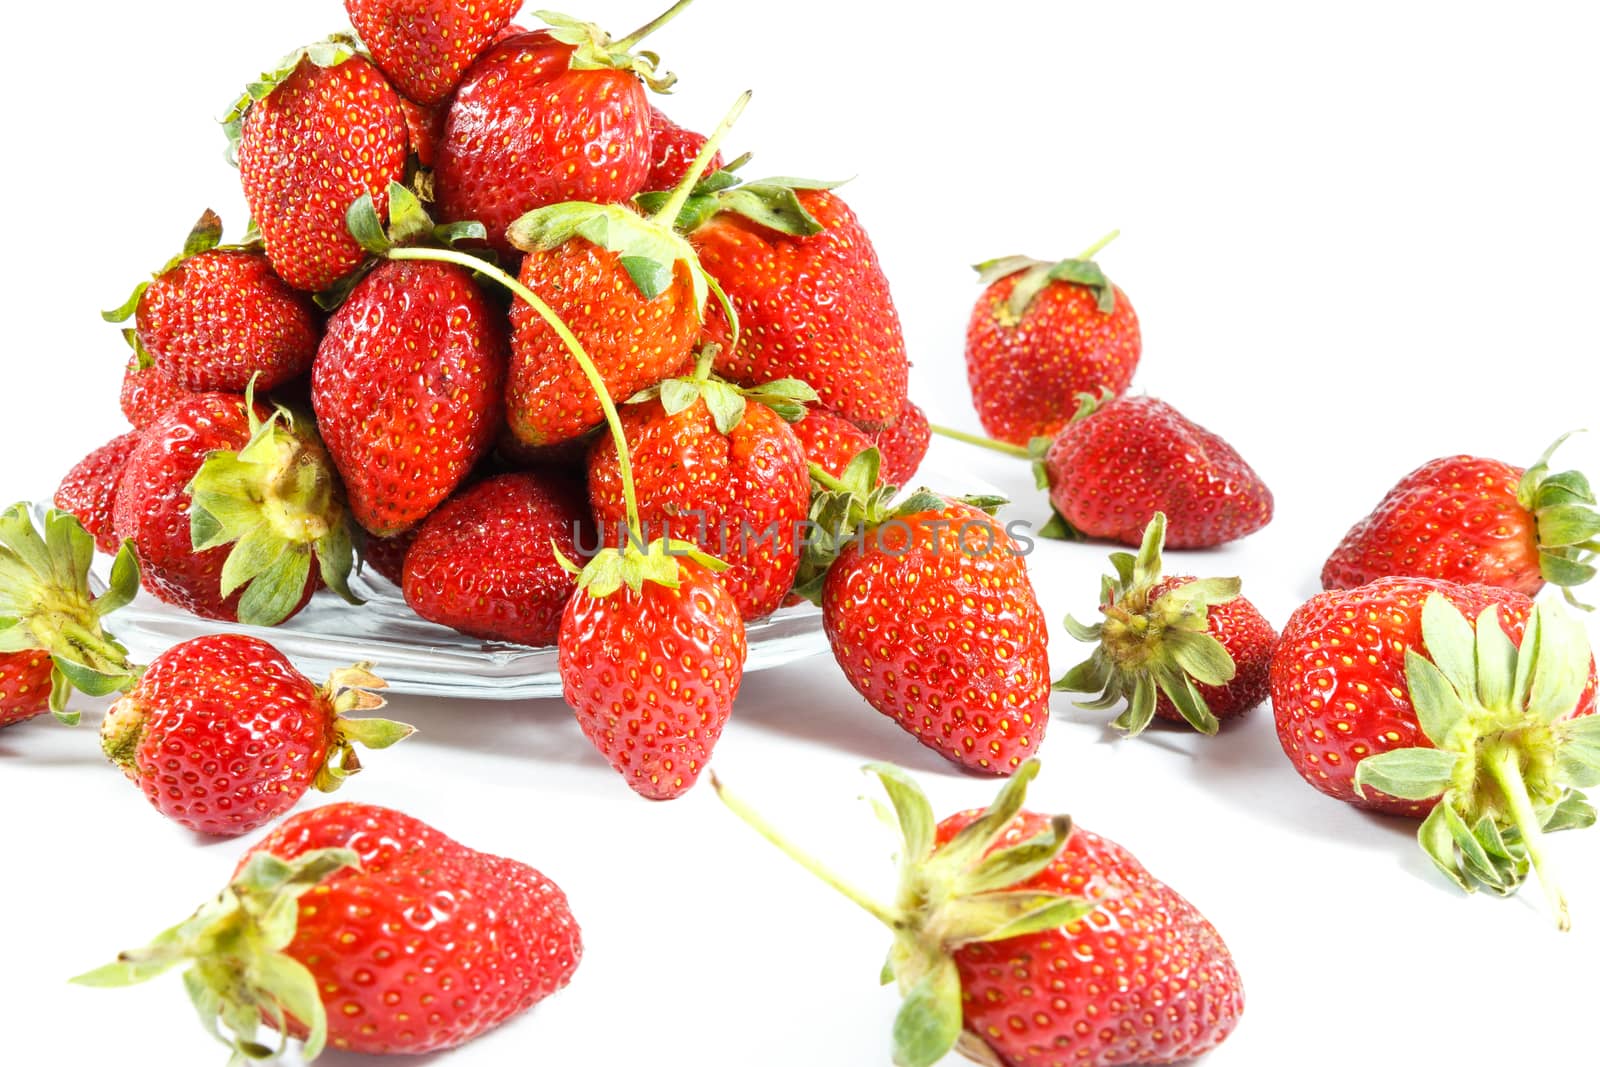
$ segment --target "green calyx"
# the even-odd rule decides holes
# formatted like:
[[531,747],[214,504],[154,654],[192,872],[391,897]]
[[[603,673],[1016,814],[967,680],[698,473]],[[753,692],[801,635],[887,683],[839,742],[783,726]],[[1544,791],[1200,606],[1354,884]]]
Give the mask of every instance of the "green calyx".
[[1058,282],[1082,286],[1094,292],[1098,311],[1107,314],[1115,310],[1116,295],[1113,285],[1092,257],[1119,235],[1121,231],[1113,231],[1077,257],[1051,263],[1024,256],[1009,256],[983,262],[975,266],[981,284],[986,287],[1011,276],[1021,274],[1005,304],[995,307],[994,314],[999,324],[1009,327],[1019,324],[1034,301],[1051,283]]
[[642,391],[628,400],[629,405],[659,400],[664,412],[670,416],[679,414],[703,401],[720,433],[729,434],[742,423],[748,401],[753,400],[770,408],[786,421],[794,422],[804,418],[808,404],[819,402],[818,394],[807,383],[793,378],[780,379],[749,388],[741,387],[711,375],[711,367],[718,350],[717,345],[707,345],[700,355],[693,375],[686,378],[669,379]]
[[[284,1051],[292,1020],[307,1028],[300,1058],[308,1062],[321,1053],[328,1037],[326,1012],[314,974],[286,951],[298,929],[298,900],[332,875],[361,866],[358,855],[350,849],[325,849],[308,852],[289,863],[269,853],[257,853],[233,883],[187,920],[159,934],[147,947],[122,952],[114,962],[71,979],[75,984],[97,988],[119,988],[143,983],[179,965],[188,964],[183,983],[204,1025],[235,1053],[233,1063],[277,1059]],[[263,1023],[280,1034],[275,1047],[262,1044],[257,1038]]]
[[1360,795],[1369,787],[1408,801],[1438,798],[1438,803],[1419,829],[1419,843],[1441,871],[1464,890],[1482,888],[1503,896],[1516,891],[1531,867],[1539,877],[1561,930],[1570,927],[1567,905],[1542,846],[1545,833],[1593,825],[1597,815],[1580,790],[1600,784],[1600,716],[1571,717],[1587,684],[1592,660],[1585,628],[1553,599],[1542,599],[1529,619],[1519,648],[1502,631],[1496,607],[1488,607],[1471,623],[1443,595],[1434,593],[1424,603],[1422,622],[1423,648],[1405,652],[1409,697],[1421,729],[1432,746],[1398,749],[1366,757],[1357,766],[1353,784]]
[[373,663],[364,662],[333,672],[319,692],[335,717],[335,739],[315,780],[316,788],[324,792],[333,792],[349,777],[362,769],[355,748],[357,744],[373,750],[385,749],[411,736],[416,730],[410,725],[380,718],[346,718],[350,713],[375,711],[384,707],[387,701],[377,692],[388,687],[387,683],[372,672]]
[[0,514],[0,652],[44,651],[53,659],[49,708],[58,719],[72,726],[81,716],[66,707],[73,689],[93,698],[127,689],[136,679],[140,669],[129,663],[127,650],[104,629],[103,618],[134,600],[139,588],[139,568],[131,543],[125,541],[114,561],[107,590],[95,598],[88,583],[95,547],[93,538],[72,515],[52,509],[44,511],[41,529],[35,526],[31,505],[17,502]]
[[[259,235],[252,230],[240,244],[222,245],[224,227],[220,217],[208,207],[191,229],[180,252],[167,261],[151,278],[160,278],[194,256],[214,250],[241,251],[257,251],[261,247]],[[102,319],[109,323],[123,323],[134,317],[140,302],[150,283],[146,281],[138,284],[128,299],[118,308],[102,312]],[[130,336],[130,343],[141,356],[141,367],[148,367],[148,358],[135,338]]]
[[362,52],[361,42],[353,33],[345,32],[292,51],[247,85],[243,93],[232,101],[221,120],[228,142],[227,158],[231,164],[237,165],[237,152],[245,118],[252,107],[269,96],[293,74],[304,59],[321,68],[334,68]]
[[[792,177],[772,177],[746,182],[736,173],[752,158],[747,154],[700,180],[678,207],[673,217],[675,229],[683,233],[692,233],[720,214],[729,213],[744,217],[768,229],[791,236],[804,237],[822,232],[824,226],[805,207],[798,195],[799,190],[832,190],[845,183]],[[635,197],[640,209],[653,215],[661,213],[673,194],[669,192],[648,192]]]
[[569,68],[576,70],[612,69],[633,72],[654,91],[666,93],[677,81],[676,75],[660,69],[661,59],[655,52],[633,50],[637,44],[669,22],[688,6],[691,0],[679,0],[671,8],[624,38],[615,41],[602,29],[596,25],[574,17],[544,10],[534,12],[534,16],[547,24],[550,37],[574,47]]
[[453,249],[464,242],[481,242],[487,239],[487,229],[482,223],[471,220],[436,225],[417,193],[400,182],[390,182],[387,191],[387,212],[390,220],[386,226],[370,193],[365,193],[353,203],[346,213],[346,228],[356,242],[373,257],[326,290],[316,295],[315,302],[326,312],[340,307],[359,283],[383,260],[393,258],[396,249],[420,246]]
[[1557,440],[1524,474],[1518,486],[1518,502],[1535,516],[1541,574],[1548,583],[1562,587],[1567,601],[1575,606],[1581,606],[1571,592],[1571,588],[1584,584],[1597,574],[1596,558],[1600,555],[1600,511],[1596,507],[1596,497],[1585,475],[1577,471],[1550,473],[1549,463],[1554,451],[1572,435],[1567,433]]
[[1160,581],[1166,518],[1157,512],[1146,529],[1138,555],[1120,551],[1109,556],[1117,574],[1102,578],[1100,608],[1104,620],[1088,626],[1069,616],[1065,626],[1073,638],[1096,645],[1092,654],[1053,685],[1056,691],[1099,694],[1097,698],[1077,705],[1089,710],[1105,710],[1123,702],[1127,707],[1112,724],[1132,737],[1143,731],[1154,718],[1158,694],[1166,696],[1190,726],[1205,734],[1215,734],[1219,725],[1197,685],[1223,686],[1234,678],[1235,662],[1220,641],[1208,632],[1208,608],[1237,599],[1241,584],[1239,578],[1199,579],[1154,595]]
[[895,821],[901,835],[900,886],[893,903],[880,902],[855,888],[789,843],[754,810],[727,791],[713,771],[712,783],[722,801],[752,828],[890,928],[895,938],[881,979],[898,983],[904,999],[893,1026],[893,1060],[900,1067],[929,1067],[958,1045],[964,1036],[960,982],[952,954],[964,945],[1005,940],[1072,926],[1095,909],[1092,900],[1022,887],[1056,861],[1069,840],[1073,825],[1065,815],[1051,818],[1048,830],[1012,846],[994,848],[1023,806],[1028,785],[1040,769],[1036,759],[1020,766],[987,810],[941,846],[936,846],[937,823],[926,795],[903,769],[885,763],[866,767],[884,787],[892,813],[879,806],[882,817]]
[[[1051,486],[1046,457],[1056,439],[1048,436],[1040,436],[1031,439],[1025,453],[1031,458],[1036,488],[1048,492]],[[1052,509],[1051,516],[1038,531],[1038,536],[1048,539],[1081,542],[1087,539],[1083,532],[1074,527],[1060,512]],[[1079,405],[1068,425],[1076,424],[1088,418],[1114,399],[1116,394],[1106,386],[1098,395],[1085,392],[1076,394]]]
[[617,548],[604,548],[581,568],[562,554],[559,547],[555,546],[556,559],[565,570],[578,576],[578,591],[597,598],[609,597],[624,587],[639,593],[647,582],[674,589],[681,584],[681,560],[688,558],[717,574],[727,570],[728,564],[691,543],[671,538],[659,538],[643,546],[636,532],[630,531]]
[[221,593],[225,598],[243,587],[238,613],[241,623],[274,627],[297,609],[315,561],[325,584],[350,603],[361,604],[347,585],[355,554],[350,522],[330,458],[310,427],[280,406],[264,421],[257,414],[251,386],[244,399],[252,436],[240,451],[210,453],[189,485],[192,547],[196,553],[232,544],[221,574]]

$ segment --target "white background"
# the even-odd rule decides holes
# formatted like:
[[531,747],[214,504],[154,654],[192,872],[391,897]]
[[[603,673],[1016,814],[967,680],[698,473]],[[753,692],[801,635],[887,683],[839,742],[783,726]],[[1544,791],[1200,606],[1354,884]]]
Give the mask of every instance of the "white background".
[[[939,419],[974,427],[960,358],[965,315],[977,293],[966,264],[1001,253],[1069,256],[1115,225],[1125,234],[1100,260],[1140,311],[1147,352],[1136,383],[1228,437],[1276,490],[1279,516],[1267,531],[1222,552],[1173,559],[1186,572],[1234,574],[1276,625],[1316,589],[1320,563],[1341,534],[1400,474],[1435,456],[1463,450],[1528,463],[1559,431],[1596,421],[1600,211],[1597,207],[1595,17],[1591,5],[982,3],[906,5],[839,0],[786,4],[702,0],[653,43],[684,80],[670,112],[707,128],[741,89],[757,90],[733,143],[760,152],[752,171],[858,178],[845,192],[875,237],[906,324],[916,395]],[[1208,913],[1235,952],[1249,993],[1242,1026],[1211,1063],[1592,1062],[1594,954],[1600,950],[1600,832],[1561,834],[1552,847],[1571,895],[1575,932],[1557,935],[1533,886],[1512,901],[1462,897],[1433,874],[1404,823],[1371,818],[1313,792],[1282,757],[1266,707],[1212,741],[1163,730],[1123,744],[1059,697],[1034,806],[1063,811],[1125,844]],[[589,947],[572,987],[500,1032],[447,1058],[453,1066],[516,1063],[885,1064],[894,997],[874,983],[888,935],[748,832],[704,788],[669,806],[637,801],[589,749],[559,701],[508,706],[397,699],[393,712],[421,728],[402,748],[375,756],[344,797],[402,807],[472,845],[530,860],[568,889]],[[0,390],[6,499],[44,494],[77,456],[120,430],[115,393],[126,350],[96,315],[169,255],[208,203],[239,228],[245,213],[213,119],[247,78],[291,46],[343,23],[336,0],[238,4],[126,4],[28,5],[10,14],[3,84],[9,107],[6,389]],[[42,721],[0,734],[3,938],[0,1003],[12,1063],[209,1064],[225,1057],[195,1025],[176,977],[122,994],[73,989],[64,980],[179,919],[222,883],[243,845],[203,842],[162,821],[98,754],[92,720],[75,733]],[[887,885],[890,844],[860,802],[859,763],[889,757],[917,770],[941,813],[985,802],[993,785],[957,774],[862,704],[826,658],[750,678],[716,757],[722,775],[806,843],[873,885]],[[1104,548],[1046,545],[1031,562],[1046,615],[1091,614]],[[949,446],[936,456],[1014,492],[1016,517],[1043,516],[1024,467]],[[649,0],[594,0],[587,11],[621,34],[653,14]],[[1577,440],[1562,457],[1600,475],[1600,444]],[[1061,673],[1081,654],[1057,628],[1051,663]]]

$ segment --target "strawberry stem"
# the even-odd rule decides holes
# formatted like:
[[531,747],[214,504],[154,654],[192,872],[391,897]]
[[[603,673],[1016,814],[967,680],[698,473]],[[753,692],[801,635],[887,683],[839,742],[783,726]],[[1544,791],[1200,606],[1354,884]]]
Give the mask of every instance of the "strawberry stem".
[[700,181],[723,140],[741,115],[753,94],[748,89],[738,97],[730,110],[702,147],[685,176],[674,189],[669,199],[653,217],[653,221],[671,230],[680,212],[695,187]]
[[615,43],[615,48],[625,52],[668,23],[690,4],[693,0],[679,0],[673,6],[647,23]]
[[1006,455],[1027,460],[1034,459],[1028,449],[936,424],[930,424],[931,431],[941,436],[991,450]]
[[849,488],[839,479],[835,477],[824,468],[814,462],[809,464],[810,477],[825,488],[837,492],[848,492]]
[[1566,898],[1558,883],[1552,863],[1544,851],[1544,834],[1523,780],[1519,755],[1514,745],[1501,745],[1487,755],[1480,764],[1500,790],[1507,804],[1512,821],[1520,834],[1560,930],[1569,931],[1571,927],[1570,914]]
[[1084,261],[1090,260],[1099,252],[1120,236],[1120,229],[1114,229],[1075,258]]

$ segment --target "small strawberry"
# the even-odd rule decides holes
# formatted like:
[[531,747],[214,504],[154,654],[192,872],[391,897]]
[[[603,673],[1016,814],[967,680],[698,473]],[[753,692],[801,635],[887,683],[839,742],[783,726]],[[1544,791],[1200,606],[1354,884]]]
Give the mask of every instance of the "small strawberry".
[[582,955],[581,933],[560,887],[526,864],[472,850],[408,815],[378,806],[340,803],[297,814],[246,853],[227,889],[146,947],[122,953],[116,961],[72,980],[81,985],[108,989],[136,984],[186,964],[185,985],[208,1028],[245,1063],[274,1055],[258,1038],[261,1025],[304,1041],[299,1060],[310,1063],[326,1046],[360,1053],[421,1054],[459,1046],[510,1020],[569,983]]
[[363,43],[370,49],[375,63],[405,97],[429,108],[447,98],[480,52],[504,29],[521,6],[521,0],[345,0],[345,8]]
[[1118,235],[1113,233],[1077,258],[1050,263],[1017,256],[985,262],[977,267],[984,289],[972,313],[967,333],[966,362],[974,405],[985,430],[996,439],[1022,447],[1038,436],[1053,436],[1074,417],[1078,394],[1123,393],[1131,382],[1141,354],[1139,321],[1126,295],[1108,279],[1091,257]]
[[550,29],[504,39],[487,50],[464,76],[446,115],[435,174],[438,207],[446,221],[474,220],[486,224],[491,245],[504,254],[512,250],[505,234],[513,222],[534,209],[567,201],[621,204],[639,192],[651,166],[650,113],[646,87],[664,91],[676,79],[657,70],[658,56],[630,50],[687,5],[681,0],[671,10],[617,42],[595,25],[542,11]]
[[387,538],[368,536],[363,539],[360,555],[362,569],[370,568],[399,588],[403,583],[405,559],[421,528],[415,527],[407,532]]
[[97,547],[108,555],[116,555],[119,543],[113,531],[113,511],[118,487],[129,456],[140,438],[136,430],[119,436],[92,451],[69,471],[55,493],[54,504],[57,509],[73,514],[94,539]]
[[38,529],[29,504],[18,503],[0,513],[0,664],[0,728],[22,722],[50,711],[68,725],[77,722],[79,714],[66,708],[74,687],[89,696],[105,696],[133,683],[135,669],[128,662],[126,650],[103,628],[103,617],[133,601],[138,589],[138,564],[128,547],[117,553],[106,592],[95,598],[89,586],[89,568],[94,552],[94,539],[70,513],[45,510]]
[[247,89],[225,120],[247,199],[273,267],[288,285],[313,292],[327,289],[362,265],[366,254],[346,229],[346,212],[363,194],[372,196],[381,216],[386,212],[388,185],[404,179],[407,156],[407,125],[400,98],[378,69],[347,42],[336,38],[296,51]]
[[[641,188],[640,192],[665,192],[674,188],[683,180],[707,140],[705,136],[679,126],[657,108],[651,106],[650,113],[651,158],[649,171]],[[721,170],[724,164],[721,154],[717,153],[711,159],[705,170],[708,175]]]
[[203,617],[274,626],[302,608],[320,581],[352,601],[346,581],[354,555],[350,527],[333,466],[311,429],[282,409],[271,413],[248,397],[211,393],[194,395],[176,405],[143,432],[124,469],[114,511],[114,534],[133,542],[144,570],[144,587],[158,597]]
[[[170,380],[144,356],[135,351],[130,357],[124,373],[119,400],[121,410],[130,425],[137,429],[145,429],[175,404],[193,394]],[[131,329],[128,338],[133,341]]]
[[874,439],[845,419],[823,408],[812,408],[806,411],[805,417],[791,424],[791,429],[803,447],[806,460],[817,465],[835,478],[842,477],[852,460],[867,449],[876,447]]
[[253,382],[264,393],[306,373],[317,348],[318,329],[310,299],[286,285],[254,245],[221,246],[223,226],[219,216],[208,210],[197,222],[180,253],[148,282],[139,284],[123,307],[103,314],[107,322],[135,321],[136,353],[145,353],[167,380],[190,392],[241,392]]
[[439,141],[443,132],[444,111],[442,107],[424,107],[402,96],[400,102],[407,129],[408,151],[420,169],[432,169],[436,164]]
[[190,830],[209,835],[234,836],[262,827],[293,807],[312,786],[330,792],[360,768],[353,744],[383,749],[409,736],[413,728],[384,719],[346,719],[345,712],[376,710],[385,702],[371,691],[385,686],[365,664],[332,673],[326,686],[318,687],[271,644],[242,634],[218,634],[185,641],[158,657],[107,713],[101,727],[102,750],[164,815]]
[[882,477],[887,483],[903,486],[912,483],[931,444],[931,427],[923,410],[908,398],[894,424],[873,434],[873,442],[880,452]]
[[1321,581],[1325,589],[1351,588],[1385,576],[1411,576],[1499,586],[1533,596],[1548,582],[1570,589],[1595,577],[1594,555],[1600,551],[1600,513],[1586,477],[1575,470],[1551,474],[1548,461],[1565,436],[1526,470],[1495,460],[1466,456],[1435,459],[1407,475],[1349,532],[1324,565]]
[[1069,617],[1065,626],[1076,639],[1096,645],[1093,654],[1054,685],[1057,691],[1100,694],[1096,700],[1078,706],[1099,710],[1126,703],[1125,711],[1112,723],[1132,736],[1141,732],[1156,715],[1212,735],[1221,721],[1241,714],[1267,699],[1268,671],[1277,634],[1251,602],[1239,595],[1240,580],[1161,576],[1165,517],[1158,512],[1147,528],[1137,556],[1121,551],[1110,556],[1117,575],[1103,579],[1100,608],[1105,620],[1089,627]]
[[1578,789],[1600,784],[1600,717],[1595,717],[1595,669],[1582,626],[1549,600],[1536,606],[1521,593],[1488,586],[1462,586],[1434,579],[1390,577],[1350,590],[1321,593],[1295,611],[1286,625],[1271,664],[1271,692],[1280,743],[1298,771],[1315,788],[1361,808],[1425,819],[1419,831],[1419,843],[1445,874],[1467,890],[1476,885],[1504,895],[1515,890],[1533,865],[1545,887],[1560,925],[1567,925],[1566,907],[1542,851],[1542,833],[1592,824],[1596,817]]
[[420,617],[482,639],[536,646],[555,645],[564,609],[576,586],[575,578],[563,568],[558,552],[574,559],[594,549],[592,536],[584,546],[584,531],[592,525],[581,491],[559,479],[531,473],[504,474],[471,486],[443,505],[420,528],[406,556],[402,582],[407,602]]
[[1024,811],[1025,790],[1040,764],[1025,762],[987,810],[960,812],[936,823],[929,800],[914,780],[898,767],[877,763],[866,768],[883,783],[902,832],[899,891],[893,902],[876,901],[789,844],[767,822],[713,779],[721,798],[742,820],[893,930],[894,940],[881,980],[897,983],[904,1000],[893,1026],[893,1058],[898,1067],[929,1067],[953,1050],[978,1063],[1022,1067],[1110,1067],[1115,1064],[1171,1064],[1214,1050],[1232,1033],[1244,1008],[1243,986],[1236,965],[1219,933],[1190,902],[1148,872],[1126,849],[1061,817]]

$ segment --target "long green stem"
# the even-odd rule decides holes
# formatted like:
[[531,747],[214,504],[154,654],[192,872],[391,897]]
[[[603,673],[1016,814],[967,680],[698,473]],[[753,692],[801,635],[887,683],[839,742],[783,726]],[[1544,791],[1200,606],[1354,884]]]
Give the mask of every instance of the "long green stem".
[[629,529],[638,542],[643,543],[628,444],[615,406],[603,378],[577,338],[561,318],[539,297],[514,277],[496,266],[469,254],[451,249],[416,247],[397,247],[386,252],[388,258],[396,260],[426,260],[451,263],[487,276],[505,287],[535,310],[556,333],[580,367],[599,401],[616,447]]
[[810,477],[825,488],[837,492],[848,491],[848,487],[839,479],[835,477],[819,464],[812,462],[809,466]]
[[738,97],[728,113],[706,141],[695,158],[689,170],[674,189],[669,199],[653,217],[653,221],[672,229],[680,212],[695,187],[701,179],[723,140],[741,115],[753,94],[748,89]]
[[1560,930],[1569,931],[1571,926],[1568,904],[1558,882],[1552,863],[1544,851],[1544,835],[1521,774],[1518,755],[1514,748],[1508,745],[1491,753],[1481,765],[1499,788],[1509,808],[1512,820],[1522,838],[1535,872],[1540,882]]
[[693,0],[679,0],[673,6],[633,32],[615,43],[616,50],[626,51],[668,23],[690,4]]
[[1079,260],[1089,260],[1100,251],[1120,236],[1120,229],[1114,229],[1075,258]]
[[944,437],[991,450],[1012,457],[1032,460],[1032,454],[1025,448],[947,427],[940,425],[929,425],[932,432]]

